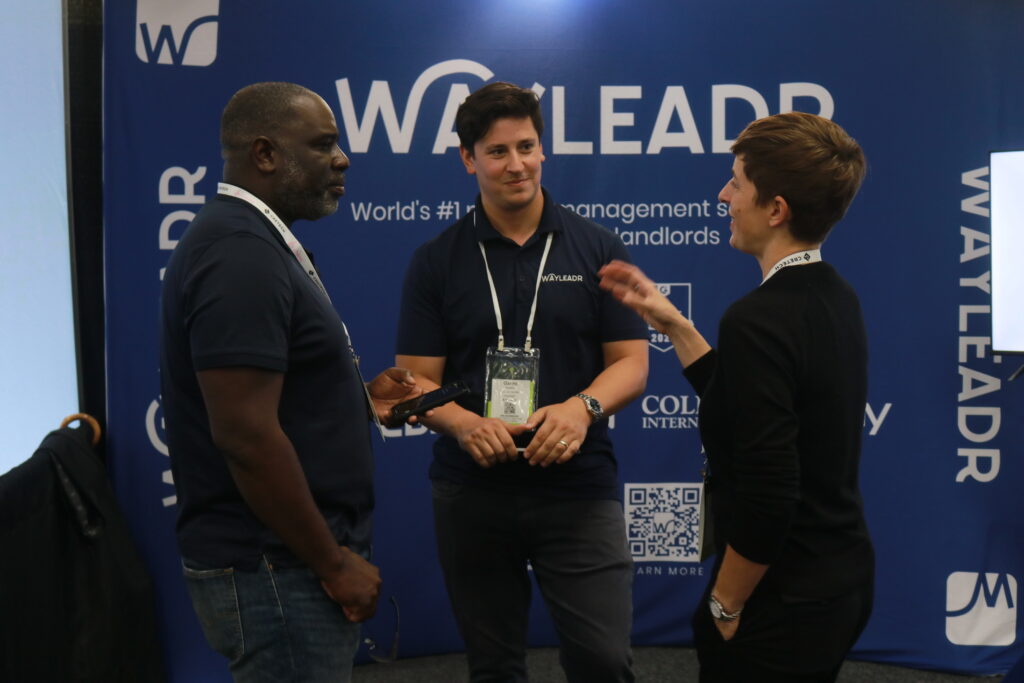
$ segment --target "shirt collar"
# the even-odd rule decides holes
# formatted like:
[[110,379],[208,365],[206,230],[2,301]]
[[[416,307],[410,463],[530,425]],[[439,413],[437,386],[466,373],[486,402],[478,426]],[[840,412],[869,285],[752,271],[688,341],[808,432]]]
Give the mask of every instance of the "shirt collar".
[[[541,189],[544,201],[543,209],[537,229],[524,246],[530,245],[550,232],[563,232],[562,218],[556,210],[556,206],[547,191],[542,187]],[[493,227],[484,210],[482,204],[481,197],[478,193],[473,217],[469,217],[469,221],[474,221],[474,233],[477,241],[483,242],[503,240],[507,239]]]

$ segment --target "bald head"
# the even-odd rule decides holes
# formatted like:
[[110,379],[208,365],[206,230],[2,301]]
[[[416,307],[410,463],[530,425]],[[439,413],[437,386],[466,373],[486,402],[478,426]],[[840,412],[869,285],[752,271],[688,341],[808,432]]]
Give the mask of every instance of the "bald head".
[[296,100],[307,97],[319,100],[319,95],[304,87],[290,82],[263,82],[246,86],[233,95],[222,113],[220,134],[222,158],[226,160],[239,154],[247,153],[253,140],[261,136],[273,138],[294,116]]

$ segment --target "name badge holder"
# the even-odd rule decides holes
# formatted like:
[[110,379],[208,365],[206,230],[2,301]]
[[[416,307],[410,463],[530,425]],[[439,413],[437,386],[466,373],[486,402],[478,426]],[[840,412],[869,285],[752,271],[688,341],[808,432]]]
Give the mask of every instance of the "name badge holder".
[[[699,561],[702,562],[717,552],[714,543],[713,521],[711,515],[711,505],[710,498],[712,490],[712,481],[708,461],[705,454],[703,465],[701,470],[702,482],[699,512],[698,543],[697,541]],[[703,446],[701,450],[704,453]]]
[[488,348],[486,354],[484,400],[484,417],[495,417],[511,424],[523,424],[537,408],[538,393],[540,349],[532,346],[532,332],[539,294],[539,290],[554,234],[549,232],[537,275],[534,297],[526,330],[524,347],[506,347],[504,343],[503,324],[499,302],[483,243],[478,243],[483,257],[492,299],[497,326],[497,346]]
[[[307,253],[289,228],[273,210],[260,199],[243,188],[222,182],[218,184],[218,194],[234,197],[251,205],[267,218],[278,232],[293,255],[327,301],[332,303],[329,295]],[[359,358],[354,349],[347,327],[342,321],[347,344],[360,382],[363,388],[368,412],[377,427],[382,439],[386,440],[383,426],[375,410],[365,381],[361,373]]]

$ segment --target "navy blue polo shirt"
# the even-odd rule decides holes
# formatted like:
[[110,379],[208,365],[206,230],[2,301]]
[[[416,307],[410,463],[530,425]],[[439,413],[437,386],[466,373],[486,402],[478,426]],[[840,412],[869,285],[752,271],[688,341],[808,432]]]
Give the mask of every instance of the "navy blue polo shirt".
[[[647,338],[646,324],[599,288],[597,270],[612,259],[628,260],[627,250],[615,233],[556,204],[544,190],[544,207],[537,232],[521,247],[495,230],[487,218],[478,196],[475,210],[417,249],[408,268],[403,288],[396,350],[399,355],[446,357],[443,382],[462,379],[472,392],[458,401],[461,406],[478,414],[483,414],[486,348],[497,344],[497,325],[479,242],[483,242],[500,303],[506,346],[523,347],[538,271],[548,233],[554,234],[539,293],[532,342],[540,350],[539,407],[564,401],[587,387],[604,368],[602,343]],[[486,469],[479,467],[453,438],[443,435],[436,441],[430,477],[500,490],[546,496],[589,498],[619,498],[616,466],[606,420],[592,425],[578,454],[567,463],[543,468],[529,466],[521,459]]]
[[162,406],[178,508],[177,537],[183,557],[213,567],[256,568],[260,555],[267,554],[280,564],[294,564],[298,560],[250,510],[234,483],[224,458],[214,444],[195,372],[214,368],[245,366],[285,373],[278,415],[282,428],[294,446],[314,500],[340,544],[364,547],[369,545],[373,465],[366,400],[343,324],[335,309],[295,259],[270,223],[254,207],[239,199],[218,194],[200,210],[172,253],[164,278],[161,323],[161,368]]

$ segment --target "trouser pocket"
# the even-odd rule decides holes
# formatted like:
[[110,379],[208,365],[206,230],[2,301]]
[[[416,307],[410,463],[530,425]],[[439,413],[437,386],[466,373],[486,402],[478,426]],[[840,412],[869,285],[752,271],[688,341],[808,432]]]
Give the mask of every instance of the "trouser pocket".
[[183,572],[187,588],[207,642],[215,651],[234,662],[244,654],[245,648],[233,568],[194,568],[183,562]]

